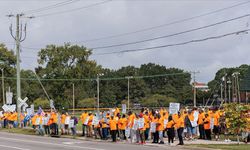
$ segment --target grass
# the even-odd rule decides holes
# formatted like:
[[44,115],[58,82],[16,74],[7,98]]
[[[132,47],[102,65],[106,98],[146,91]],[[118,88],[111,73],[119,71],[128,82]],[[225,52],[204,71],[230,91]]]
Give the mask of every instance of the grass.
[[23,128],[25,129],[15,128],[10,129],[2,128],[0,130],[2,132],[16,133],[19,134],[31,135],[35,135],[35,133],[33,129],[27,129]]
[[189,146],[196,147],[209,148],[214,149],[229,150],[248,150],[250,149],[250,145],[248,144],[239,144],[241,145],[233,144],[208,144],[210,145],[206,144],[199,144],[197,145],[191,145]]

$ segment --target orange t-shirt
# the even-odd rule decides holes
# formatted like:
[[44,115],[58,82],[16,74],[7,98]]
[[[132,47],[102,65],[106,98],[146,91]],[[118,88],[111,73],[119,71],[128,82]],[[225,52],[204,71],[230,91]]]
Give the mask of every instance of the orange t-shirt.
[[179,128],[183,127],[184,129],[184,119],[181,115],[181,117],[177,119],[176,123],[176,127]]
[[157,131],[163,131],[164,129],[164,117],[162,117],[158,120],[157,124],[158,122]]
[[127,123],[127,119],[125,118],[120,118],[118,122],[118,128],[121,130],[125,130],[126,128]]
[[204,113],[199,113],[198,118],[198,125],[199,125],[203,124],[203,120],[205,117]]
[[65,124],[66,115],[64,114],[62,114],[61,117],[61,124]]
[[143,115],[144,119],[145,128],[150,128],[150,123],[149,116],[145,115],[144,116]]
[[175,122],[172,120],[168,122],[166,128],[172,128],[174,126]]
[[117,130],[117,121],[115,119],[111,119],[109,122],[110,128],[110,130]]
[[[210,129],[210,118],[208,116],[206,119],[205,117],[204,124],[204,128],[205,130]],[[205,122],[206,122],[206,123],[205,124]]]

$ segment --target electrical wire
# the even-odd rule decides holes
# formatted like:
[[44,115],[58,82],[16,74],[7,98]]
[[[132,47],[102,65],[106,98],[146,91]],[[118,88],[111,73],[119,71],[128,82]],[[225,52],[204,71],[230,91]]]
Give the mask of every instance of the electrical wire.
[[164,27],[181,23],[185,22],[199,18],[207,16],[221,12],[237,7],[250,3],[250,1],[247,1],[240,3],[227,7],[226,7],[209,12],[194,16],[182,19],[167,23],[155,26],[150,27],[137,30],[131,32],[127,32],[119,34],[118,34],[107,36],[102,37],[98,38],[88,39],[82,41],[74,42],[77,43],[90,42],[103,40],[115,38],[120,37],[131,35],[138,33],[149,31]]
[[102,55],[115,54],[122,53],[135,52],[151,50],[155,50],[156,49],[169,47],[185,45],[192,43],[203,42],[203,41],[219,39],[225,37],[233,35],[237,35],[241,33],[248,33],[246,32],[250,30],[250,29],[245,29],[247,30],[242,30],[238,31],[225,34],[216,36],[209,37],[201,39],[197,39],[184,42],[172,44],[158,46],[152,47],[143,48],[139,49],[133,49],[118,51],[108,52],[100,53],[92,54],[95,55]]
[[215,23],[200,27],[191,29],[189,30],[184,31],[172,34],[156,37],[143,40],[131,42],[117,44],[105,46],[90,48],[94,50],[101,49],[116,47],[131,45],[147,42],[157,40],[164,38],[172,37],[175,36],[188,33],[204,29],[215,26],[219,25],[233,21],[247,17],[249,17],[250,15],[250,14],[248,14],[234,18],[222,21]]
[[[183,73],[179,73],[165,74],[158,74],[154,75],[138,76],[134,76],[131,78],[129,79],[134,79],[149,78],[160,77],[171,76],[187,74],[190,72],[181,72]],[[50,79],[40,78],[41,81],[94,81],[97,79],[95,78],[89,78],[73,79],[68,79],[62,78],[54,79]],[[112,78],[99,78],[99,80],[105,80],[103,81],[112,80],[127,80],[127,78],[125,77],[114,77]],[[21,80],[28,80],[32,81],[33,80],[37,80],[37,78],[21,78]],[[16,80],[16,77],[3,77],[7,80]]]
[[48,10],[58,8],[56,7],[60,7],[74,3],[80,1],[78,0],[68,0],[61,2],[51,5],[43,7],[36,9],[29,10],[22,12],[25,14],[36,13]]
[[36,18],[39,18],[53,15],[57,15],[67,13],[76,11],[89,8],[96,6],[101,5],[105,3],[113,1],[114,0],[106,0],[101,2],[95,3],[81,7],[76,8],[62,11],[55,12],[53,13],[49,13],[41,15],[36,16]]

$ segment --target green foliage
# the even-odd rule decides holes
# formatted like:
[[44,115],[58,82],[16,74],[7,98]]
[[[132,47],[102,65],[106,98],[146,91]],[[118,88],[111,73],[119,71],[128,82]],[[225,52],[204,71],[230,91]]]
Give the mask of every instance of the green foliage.
[[246,111],[249,110],[250,110],[250,105],[245,105],[233,103],[229,104],[225,104],[225,110],[226,114],[225,115],[227,122],[229,126],[229,130],[230,132],[238,135],[238,134],[246,129],[247,125],[247,119],[245,115]]
[[36,109],[40,106],[44,109],[50,108],[50,105],[49,100],[40,98],[38,98],[34,100],[34,105]]
[[96,106],[96,99],[92,98],[88,98],[80,100],[79,101],[77,107],[82,108],[92,108]]
[[162,107],[166,106],[165,107],[169,106],[169,103],[172,102],[177,102],[177,100],[175,98],[169,97],[162,95],[156,94],[149,97],[145,98],[143,98],[140,102],[142,106],[151,107]]

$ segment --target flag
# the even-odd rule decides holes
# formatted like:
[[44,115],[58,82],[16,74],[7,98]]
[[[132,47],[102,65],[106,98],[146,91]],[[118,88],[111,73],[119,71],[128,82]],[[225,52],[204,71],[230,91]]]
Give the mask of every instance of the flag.
[[37,114],[40,114],[41,116],[45,116],[45,114],[42,108],[41,107],[40,105],[39,108],[37,112]]

